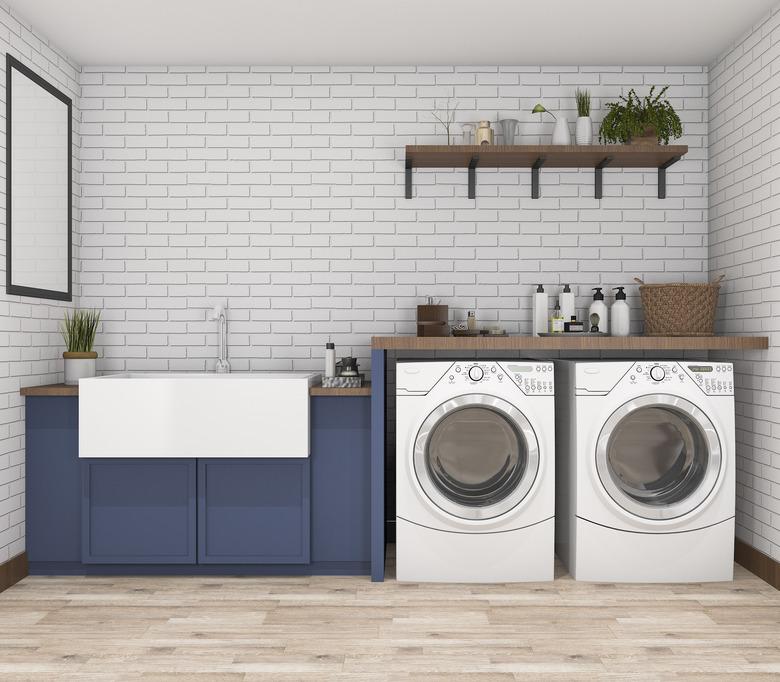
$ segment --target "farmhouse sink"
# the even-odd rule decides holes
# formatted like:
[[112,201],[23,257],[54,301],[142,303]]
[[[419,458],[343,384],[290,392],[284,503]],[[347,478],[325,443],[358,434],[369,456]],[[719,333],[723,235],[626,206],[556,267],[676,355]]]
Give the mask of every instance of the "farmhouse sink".
[[79,382],[79,458],[110,457],[287,457],[309,457],[309,388],[319,381],[320,374],[312,372],[258,372],[225,374],[207,373],[136,373],[130,372],[83,379]]

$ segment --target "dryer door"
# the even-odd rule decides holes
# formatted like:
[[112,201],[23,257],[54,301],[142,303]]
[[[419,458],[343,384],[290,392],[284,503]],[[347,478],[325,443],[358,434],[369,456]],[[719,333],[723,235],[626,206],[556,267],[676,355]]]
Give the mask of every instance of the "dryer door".
[[704,412],[685,399],[669,395],[651,395],[637,398],[624,404],[613,413],[602,428],[596,446],[596,467],[603,487],[613,500],[625,510],[644,519],[663,520],[681,517],[692,512],[707,500],[715,487],[720,473],[722,457],[720,442],[715,428]]
[[506,401],[494,396],[474,394],[452,399],[437,407],[426,419],[419,431],[415,442],[413,464],[416,476],[424,493],[436,506],[455,517],[471,520],[487,520],[502,515],[515,507],[530,493],[539,471],[539,445],[532,427],[520,410]]

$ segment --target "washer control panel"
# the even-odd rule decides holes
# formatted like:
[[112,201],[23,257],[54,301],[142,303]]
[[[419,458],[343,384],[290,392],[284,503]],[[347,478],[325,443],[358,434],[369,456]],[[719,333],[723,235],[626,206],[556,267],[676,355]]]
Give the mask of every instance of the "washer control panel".
[[734,389],[733,368],[730,363],[708,363],[653,361],[635,363],[626,377],[630,385],[652,385],[660,387],[664,386],[677,385],[692,381],[707,395],[733,395]]
[[554,395],[553,363],[547,362],[507,361],[502,363],[496,362],[463,361],[454,363],[446,377],[446,381],[451,385],[464,384],[472,386],[483,385],[486,389],[491,385],[500,385],[514,382],[526,395]]

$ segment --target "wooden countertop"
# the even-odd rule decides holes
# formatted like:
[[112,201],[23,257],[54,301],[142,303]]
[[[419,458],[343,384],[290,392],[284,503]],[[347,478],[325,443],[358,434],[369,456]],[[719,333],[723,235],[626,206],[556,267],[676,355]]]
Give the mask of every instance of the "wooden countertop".
[[[79,391],[78,386],[73,386],[62,384],[47,385],[24,387],[19,390],[22,396],[79,396]],[[310,396],[371,396],[371,385],[369,383],[359,388],[324,388],[321,386],[315,386],[310,388]]]
[[487,350],[493,351],[512,350],[621,350],[629,351],[662,350],[684,351],[689,350],[762,350],[768,348],[768,336],[727,336],[671,337],[632,336],[624,337],[604,336],[600,337],[572,336],[541,337],[526,335],[460,337],[422,337],[398,335],[399,336],[372,336],[372,348],[388,350]]

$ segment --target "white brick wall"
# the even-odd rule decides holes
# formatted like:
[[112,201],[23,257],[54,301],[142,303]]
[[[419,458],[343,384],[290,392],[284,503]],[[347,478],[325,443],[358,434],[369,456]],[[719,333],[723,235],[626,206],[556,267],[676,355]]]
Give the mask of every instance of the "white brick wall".
[[777,162],[780,119],[780,10],[776,9],[711,66],[709,151],[710,155],[710,272],[727,274],[723,289],[720,331],[730,333],[769,334],[770,351],[729,357],[737,360],[737,414],[738,494],[737,535],[747,543],[780,561],[780,348],[780,166]]
[[39,299],[10,296],[5,293],[6,214],[5,209],[6,178],[5,158],[5,53],[9,52],[72,98],[74,119],[74,271],[77,267],[76,229],[78,218],[78,117],[79,67],[38,35],[4,6],[0,4],[0,52],[2,52],[0,82],[3,149],[0,153],[0,164],[3,170],[0,190],[3,200],[0,210],[2,254],[0,261],[0,392],[0,564],[24,550],[24,402],[18,392],[21,386],[62,381],[62,343],[58,331],[59,320],[70,304],[50,302]]
[[[229,299],[231,362],[236,370],[321,368],[324,343],[331,337],[340,353],[358,355],[367,370],[370,335],[413,332],[414,306],[430,294],[450,304],[455,319],[476,308],[479,320],[502,323],[510,332],[529,331],[532,282],[578,284],[580,308],[587,306],[591,286],[629,284],[632,278],[703,280],[707,270],[707,69],[694,67],[596,68],[530,67],[266,68],[83,68],[82,75],[82,305],[104,308],[100,369],[202,370],[213,367],[217,338],[206,311],[218,299]],[[653,84],[671,84],[670,95],[683,120],[690,154],[669,171],[668,200],[657,200],[655,171],[604,171],[604,200],[593,200],[593,171],[542,171],[542,199],[530,200],[530,171],[478,171],[476,202],[466,199],[466,171],[415,170],[415,200],[403,199],[403,148],[407,143],[440,143],[445,139],[430,115],[434,102],[455,94],[459,121],[509,116],[521,119],[521,143],[548,141],[553,125],[528,113],[537,100],[575,120],[574,89],[584,85],[593,91],[594,117],[600,121],[603,104],[635,85],[642,90]]]

